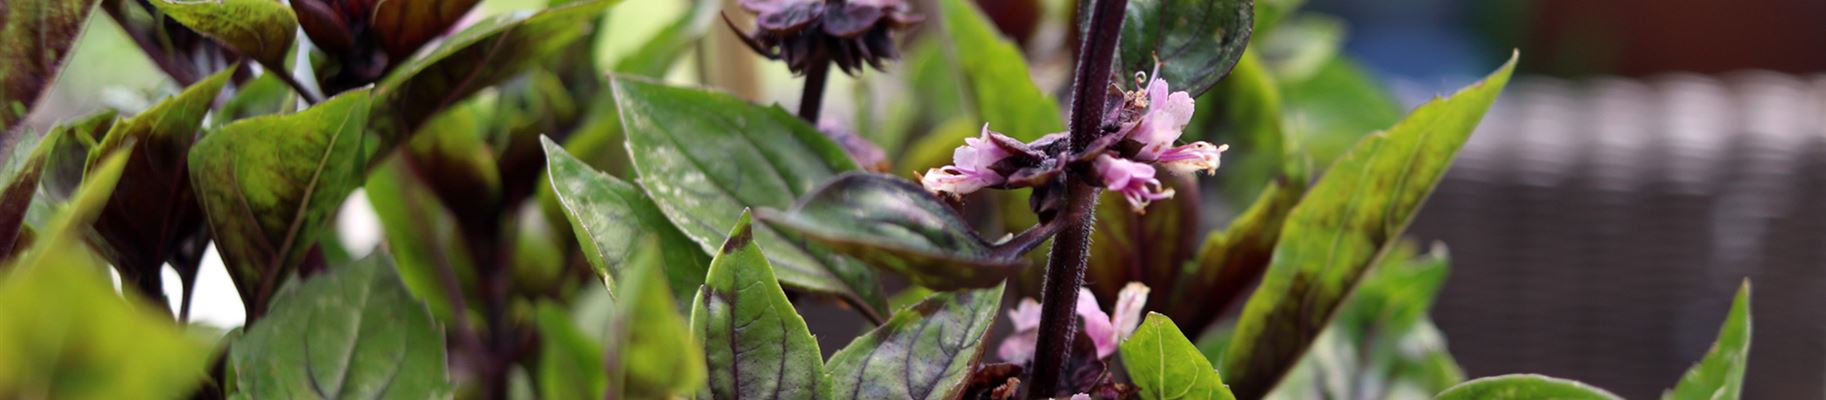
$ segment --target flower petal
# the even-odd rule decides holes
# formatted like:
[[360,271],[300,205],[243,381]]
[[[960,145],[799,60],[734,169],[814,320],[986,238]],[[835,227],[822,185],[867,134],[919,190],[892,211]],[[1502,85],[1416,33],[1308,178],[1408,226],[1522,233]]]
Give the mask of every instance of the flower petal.
[[1084,323],[1085,334],[1092,339],[1099,359],[1105,358],[1116,351],[1118,343],[1114,340],[1115,334],[1115,329],[1111,322],[1109,315],[1100,308],[1094,294],[1087,288],[1081,288],[1075,310]]
[[1172,148],[1164,152],[1157,158],[1156,163],[1172,173],[1179,174],[1187,174],[1199,172],[1212,173],[1221,166],[1221,154],[1228,149],[1228,145],[1220,145],[1214,146],[1207,142],[1200,141],[1191,144]]
[[1139,282],[1130,282],[1119,292],[1118,299],[1114,306],[1114,313],[1112,317],[1112,324],[1115,328],[1118,343],[1126,339],[1138,326],[1141,321],[1141,314],[1146,304],[1148,295],[1152,291],[1149,287]]

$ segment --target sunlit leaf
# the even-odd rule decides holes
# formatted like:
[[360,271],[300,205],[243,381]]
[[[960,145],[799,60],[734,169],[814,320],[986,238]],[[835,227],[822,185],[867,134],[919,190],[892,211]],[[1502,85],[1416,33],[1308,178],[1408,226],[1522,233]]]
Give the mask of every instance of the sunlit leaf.
[[305,281],[274,300],[271,313],[250,328],[230,346],[229,362],[236,373],[236,398],[384,398],[415,399],[448,397],[452,389],[446,371],[444,332],[421,303],[410,297],[386,255],[373,255],[352,265],[340,266]]
[[1122,30],[1119,54],[1123,73],[1154,71],[1158,59],[1160,78],[1195,97],[1203,93],[1232,69],[1248,45],[1253,28],[1254,0],[1133,0],[1128,3]]
[[1601,389],[1574,381],[1530,374],[1513,374],[1475,379],[1453,387],[1439,394],[1436,398],[1440,400],[1524,400],[1545,399],[1568,400],[1612,400],[1621,398]]
[[190,177],[228,271],[252,316],[260,315],[278,287],[303,256],[347,195],[362,184],[365,165],[362,136],[370,109],[369,90],[349,91],[296,114],[250,118],[227,125],[200,140],[189,154]]
[[[95,224],[95,229],[106,244],[104,253],[121,273],[124,281],[132,282],[146,274],[158,274],[163,265],[175,255],[181,244],[206,234],[202,212],[192,189],[187,156],[198,137],[205,114],[231,76],[233,67],[210,76],[139,114],[116,122],[89,157],[89,169],[102,160],[100,156],[130,145],[134,150],[120,183]],[[177,269],[180,277],[193,278],[196,272],[186,267]]]
[[15,127],[28,113],[55,78],[95,5],[97,0],[7,0],[0,8],[0,141],[10,141]]
[[975,368],[985,348],[986,334],[994,323],[1005,285],[997,285],[987,289],[937,293],[914,305],[899,311],[888,322],[855,340],[831,357],[827,367],[833,386],[832,399],[958,399],[967,383],[966,378]]
[[1120,344],[1120,356],[1130,378],[1140,390],[1140,397],[1144,399],[1232,399],[1236,398],[1225,385],[1219,374],[1193,344],[1181,332],[1171,319],[1158,313],[1150,313],[1132,335]]
[[[763,108],[722,93],[667,86],[636,78],[616,77],[613,90],[628,137],[628,146],[642,185],[669,219],[707,252],[717,252],[728,226],[733,226],[744,209],[752,207],[785,208],[842,172],[857,170],[857,166],[841,148],[807,124],[777,107]],[[831,253],[828,249],[808,244],[803,239],[763,226],[755,228],[755,240],[766,252],[781,282],[796,288],[839,296],[869,315],[884,315],[885,300],[872,269],[858,262]]]
[[691,316],[691,332],[703,342],[708,368],[708,387],[696,395],[700,399],[737,399],[752,398],[829,399],[831,387],[823,373],[822,358],[818,344],[774,277],[769,261],[756,242],[749,215],[744,213],[736,221],[727,239],[713,260],[703,287],[696,293]]
[[1675,387],[1664,394],[1662,398],[1670,400],[1738,399],[1741,394],[1749,354],[1752,329],[1750,306],[1751,284],[1746,280],[1741,286],[1725,319],[1715,343],[1703,359],[1685,373]]
[[1469,87],[1450,97],[1425,104],[1386,132],[1370,135],[1336,162],[1290,213],[1267,272],[1239,319],[1236,334],[1224,359],[1224,373],[1240,398],[1258,398],[1266,394],[1303,354],[1366,271],[1404,229],[1512,75],[1514,58],[1483,81]]
[[[148,0],[158,10],[184,26],[209,37],[271,68],[285,66],[284,61],[293,44],[298,26],[298,19],[291,8],[276,0]],[[421,3],[410,1],[385,1],[381,3]],[[287,71],[274,71],[281,74]]]
[[701,284],[711,259],[698,246],[676,228],[640,188],[594,170],[548,139],[543,139],[547,157],[547,173],[555,195],[560,203],[586,259],[603,277],[620,276],[640,245],[650,238],[657,240],[658,250],[657,258],[661,263],[673,293],[688,297]]
[[950,207],[910,181],[878,174],[846,173],[815,191],[786,212],[769,209],[758,210],[756,215],[769,225],[804,236],[876,267],[900,273],[918,285],[937,290],[991,287],[1024,267],[1024,260],[1014,256],[993,254],[993,249]]
[[972,2],[961,0],[939,0],[942,24],[954,48],[952,58],[968,82],[965,86],[980,119],[990,123],[995,130],[1026,142],[1047,134],[1064,131],[1063,116],[1055,101],[1034,84],[1020,49],[1011,41],[999,35],[993,25]]

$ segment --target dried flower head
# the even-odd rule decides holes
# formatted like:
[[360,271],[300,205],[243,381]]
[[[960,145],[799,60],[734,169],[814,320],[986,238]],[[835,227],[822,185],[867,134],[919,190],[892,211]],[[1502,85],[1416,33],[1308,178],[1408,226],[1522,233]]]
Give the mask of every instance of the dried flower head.
[[[785,60],[790,70],[798,74],[827,62],[834,62],[844,71],[852,75],[859,73],[864,63],[882,69],[881,60],[898,58],[898,52],[890,36],[891,31],[903,29],[921,21],[920,17],[909,14],[906,4],[901,0],[742,0],[740,4],[746,10],[756,15],[755,30],[740,37],[754,51],[771,59]],[[739,30],[725,15],[725,20],[731,28]]]

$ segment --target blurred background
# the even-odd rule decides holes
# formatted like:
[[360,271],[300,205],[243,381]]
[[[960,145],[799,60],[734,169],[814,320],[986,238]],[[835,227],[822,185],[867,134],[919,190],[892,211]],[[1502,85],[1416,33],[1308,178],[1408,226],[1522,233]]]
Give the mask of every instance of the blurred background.
[[[1387,126],[1420,102],[1471,83],[1520,49],[1523,55],[1517,75],[1410,230],[1410,236],[1449,245],[1453,268],[1433,308],[1434,321],[1467,377],[1528,372],[1580,380],[1630,398],[1654,398],[1707,350],[1742,278],[1754,281],[1754,336],[1745,397],[1779,399],[1826,398],[1826,0],[1380,0],[1309,0],[1275,34],[1302,45],[1272,56],[1289,102],[1287,113],[1315,153],[1338,152],[1368,130]],[[64,73],[27,125],[37,130],[104,106],[134,112],[175,89],[108,18],[92,18]],[[908,135],[943,129],[924,117],[899,115],[898,92],[933,98],[958,97],[939,88],[898,86],[894,80],[874,81],[837,76],[831,90],[856,100],[827,101],[827,112],[898,154],[914,154]],[[795,106],[799,84],[781,64],[761,62],[745,53],[719,22],[704,48],[734,50],[694,54],[669,80],[714,85],[754,100]],[[1069,0],[978,0],[1005,33],[1023,43],[1037,82],[1058,82],[1069,70]],[[629,1],[612,11],[596,59],[616,59],[691,6],[685,0]],[[219,264],[204,266],[195,318],[224,327],[240,325],[241,306]],[[359,191],[339,215],[339,240],[357,257],[380,244],[380,230]],[[486,0],[477,16],[535,8],[538,0]],[[921,65],[910,61],[887,75],[920,75]],[[923,49],[917,32],[906,49],[916,61]],[[1216,214],[1233,215],[1236,205],[1219,198]],[[1276,52],[1279,41],[1269,40],[1251,51]],[[753,76],[726,77],[731,71],[752,71]],[[1246,171],[1246,160],[1225,167]]]

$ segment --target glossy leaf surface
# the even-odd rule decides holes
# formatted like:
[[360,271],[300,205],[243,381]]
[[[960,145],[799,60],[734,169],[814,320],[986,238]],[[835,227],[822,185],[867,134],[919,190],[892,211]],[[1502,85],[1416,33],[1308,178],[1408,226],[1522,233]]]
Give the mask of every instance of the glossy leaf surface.
[[799,234],[877,267],[900,273],[919,285],[936,290],[991,287],[1025,266],[1021,258],[994,255],[990,245],[977,236],[969,225],[949,207],[912,182],[885,175],[848,172],[817,190],[786,212],[763,209],[756,214],[769,225]]
[[640,188],[595,170],[547,138],[542,138],[547,160],[547,175],[556,198],[560,203],[585,257],[601,276],[620,276],[641,244],[654,239],[657,246],[657,261],[661,264],[673,293],[688,297],[701,285],[711,259],[698,246],[676,228]]
[[833,386],[833,399],[952,399],[961,396],[969,375],[982,357],[989,328],[994,324],[1005,285],[997,285],[991,288],[937,293],[916,304],[898,311],[887,323],[860,337],[831,357],[827,367]]
[[1387,132],[1370,135],[1333,165],[1289,214],[1270,265],[1258,289],[1245,306],[1222,367],[1239,397],[1256,398],[1265,395],[1303,354],[1366,271],[1399,236],[1507,82],[1515,64],[1513,59],[1487,78],[1448,98],[1424,104]]
[[1147,399],[1232,399],[1236,398],[1224,384],[1219,374],[1193,343],[1185,337],[1171,319],[1158,313],[1149,313],[1141,324],[1128,339],[1122,342],[1119,349],[1121,358],[1130,378],[1140,390],[1140,398]]
[[[762,108],[726,94],[667,86],[636,78],[614,78],[614,93],[628,137],[628,147],[643,186],[668,218],[707,252],[717,252],[729,226],[734,226],[746,207],[785,208],[842,172],[857,170],[857,166],[837,145],[800,120],[776,107]],[[766,226],[755,227],[754,239],[766,252],[782,284],[815,292],[833,294],[874,315],[884,314],[885,301],[871,268]]]
[[1248,45],[1253,30],[1254,0],[1133,0],[1128,2],[1122,30],[1119,56],[1124,73],[1154,71],[1158,59],[1160,78],[1195,97],[1205,92],[1234,67]]
[[823,373],[822,358],[818,344],[774,277],[769,261],[758,244],[749,217],[745,212],[737,221],[711,265],[704,285],[695,296],[691,318],[692,333],[703,342],[708,369],[708,387],[695,396],[700,399],[741,399],[752,398],[829,399],[831,389]]

